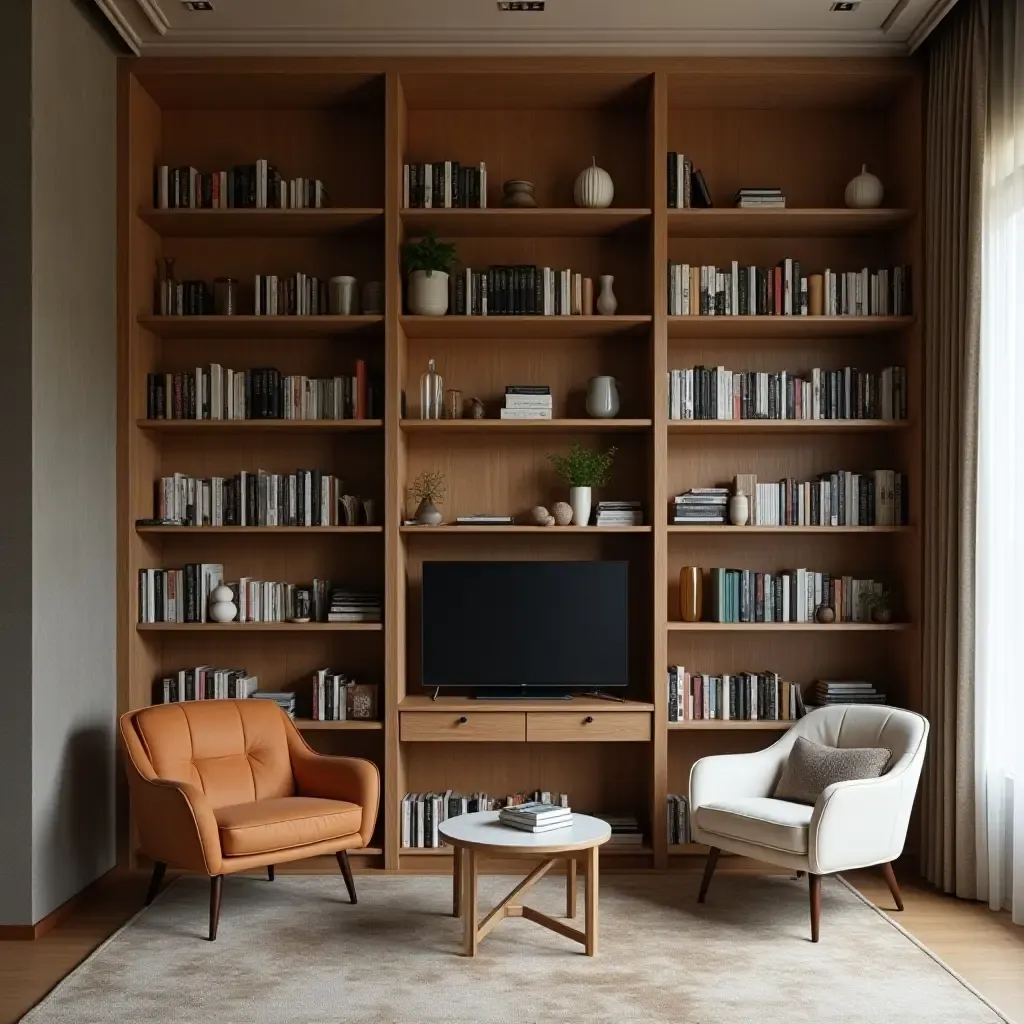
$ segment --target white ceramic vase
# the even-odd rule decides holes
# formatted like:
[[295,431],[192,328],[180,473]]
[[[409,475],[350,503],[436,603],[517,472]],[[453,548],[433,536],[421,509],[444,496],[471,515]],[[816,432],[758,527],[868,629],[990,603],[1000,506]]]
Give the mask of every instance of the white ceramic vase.
[[209,614],[212,621],[221,623],[234,621],[238,613],[232,590],[223,584],[213,590],[210,595]]
[[442,316],[447,313],[449,296],[449,275],[443,271],[415,271],[410,274],[408,286],[408,304],[410,312],[415,315],[434,316]]
[[612,179],[609,173],[596,165],[596,158],[593,158],[592,165],[580,173],[576,180],[574,187],[574,200],[577,206],[588,208],[604,208],[610,206],[614,196],[614,187]]
[[851,180],[847,185],[845,192],[845,200],[847,207],[859,209],[878,208],[881,204],[884,193],[883,185],[878,177],[873,174],[869,173],[866,165],[862,165],[862,172]]
[[577,526],[589,526],[592,502],[592,487],[570,487],[569,503],[572,509],[572,525]]
[[586,408],[589,415],[595,418],[613,418],[619,413],[620,403],[616,379],[611,376],[596,376],[589,379],[586,402]]
[[728,510],[730,523],[735,526],[743,526],[747,524],[749,513],[749,499],[744,493],[739,492],[730,497],[729,501]]
[[600,291],[596,303],[596,307],[599,314],[607,316],[614,315],[617,309],[617,299],[613,291],[613,287],[614,279],[613,275],[603,275],[599,277],[600,287]]

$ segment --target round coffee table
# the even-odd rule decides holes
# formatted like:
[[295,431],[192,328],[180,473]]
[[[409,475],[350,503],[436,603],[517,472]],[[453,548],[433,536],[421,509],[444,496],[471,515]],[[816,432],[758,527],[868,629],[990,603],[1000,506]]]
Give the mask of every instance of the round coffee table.
[[[454,847],[453,884],[453,913],[464,918],[464,956],[474,956],[479,943],[505,917],[523,917],[584,945],[587,956],[597,954],[598,910],[599,847],[610,839],[611,829],[603,820],[574,813],[571,826],[542,833],[525,832],[500,824],[497,810],[459,815],[443,822],[437,827],[445,842]],[[561,860],[566,860],[566,918],[576,917],[576,855],[584,854],[586,878],[585,903],[585,930],[581,931],[560,920],[521,904],[518,898]],[[477,925],[477,879],[481,855],[506,858],[545,858]]]

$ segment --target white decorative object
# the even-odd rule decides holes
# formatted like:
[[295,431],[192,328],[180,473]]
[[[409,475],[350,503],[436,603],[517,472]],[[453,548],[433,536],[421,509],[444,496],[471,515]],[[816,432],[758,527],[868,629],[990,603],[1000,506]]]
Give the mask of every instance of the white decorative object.
[[329,280],[328,305],[329,313],[333,315],[349,315],[358,314],[358,280],[354,277],[345,275],[332,277]]
[[428,526],[435,526],[440,525],[443,521],[443,515],[439,509],[431,502],[424,498],[420,503],[417,509],[415,518],[419,525]]
[[589,525],[592,501],[592,487],[571,487],[569,503],[572,509],[572,523],[576,526],[585,526]]
[[427,271],[418,270],[410,273],[408,288],[408,304],[410,312],[415,315],[434,316],[442,316],[447,313],[449,296],[449,275],[441,270]]
[[747,524],[749,513],[749,498],[742,492],[738,492],[730,497],[728,509],[730,523],[735,526],[743,526]]
[[231,622],[236,618],[238,610],[234,600],[234,595],[231,589],[223,584],[213,590],[210,595],[210,601],[209,612],[211,620],[215,622]]
[[596,158],[593,158],[592,165],[581,172],[576,180],[574,188],[574,199],[577,206],[589,208],[604,208],[610,206],[614,196],[614,184],[609,173],[596,165]]
[[862,165],[862,172],[853,178],[848,184],[845,191],[845,201],[847,206],[851,208],[864,209],[876,208],[880,206],[883,198],[884,191],[882,183],[878,177],[868,172],[867,165]]
[[555,520],[557,526],[567,526],[571,524],[573,515],[572,507],[567,502],[556,502],[552,508],[551,513]]
[[611,275],[601,275],[599,279],[600,283],[600,292],[596,302],[596,306],[599,314],[607,316],[614,315],[617,309],[617,300],[613,290],[614,277]]
[[586,408],[589,415],[596,418],[613,418],[619,413],[620,403],[616,379],[611,376],[596,376],[589,379],[586,402]]

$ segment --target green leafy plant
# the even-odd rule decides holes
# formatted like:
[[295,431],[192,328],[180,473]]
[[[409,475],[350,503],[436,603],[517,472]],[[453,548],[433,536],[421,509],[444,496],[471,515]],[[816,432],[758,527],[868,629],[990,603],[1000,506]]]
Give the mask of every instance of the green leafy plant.
[[888,589],[884,589],[879,592],[872,591],[864,594],[862,598],[865,609],[869,611],[876,611],[891,612],[893,604],[892,594]]
[[617,450],[614,446],[603,453],[584,448],[578,442],[574,442],[566,454],[549,453],[547,457],[557,472],[570,487],[600,487],[606,485],[610,477],[614,457]]
[[407,272],[424,271],[429,277],[434,271],[450,273],[456,258],[454,244],[441,242],[432,230],[422,238],[416,241],[407,243],[404,249],[404,264]]
[[444,474],[438,471],[424,471],[417,476],[410,489],[412,494],[418,501],[436,505],[443,503],[445,492],[445,479]]

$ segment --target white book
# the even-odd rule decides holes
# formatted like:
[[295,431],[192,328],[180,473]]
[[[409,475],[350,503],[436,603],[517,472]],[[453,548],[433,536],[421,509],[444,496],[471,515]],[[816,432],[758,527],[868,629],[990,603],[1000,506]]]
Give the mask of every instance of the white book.
[[552,419],[552,410],[539,408],[525,409],[506,409],[500,409],[500,418],[503,420],[523,420]]
[[551,409],[553,402],[552,395],[525,395],[507,394],[505,397],[505,409],[511,409],[520,408],[527,409],[543,408]]

